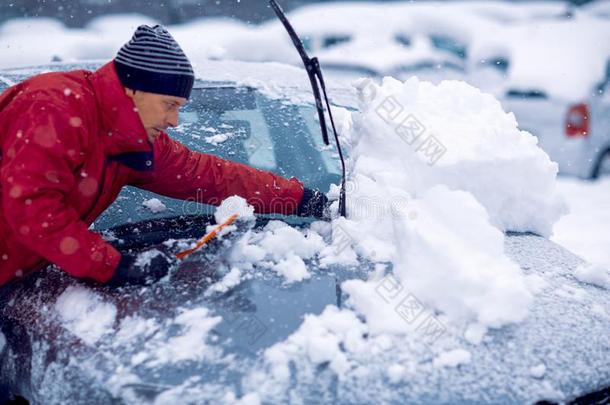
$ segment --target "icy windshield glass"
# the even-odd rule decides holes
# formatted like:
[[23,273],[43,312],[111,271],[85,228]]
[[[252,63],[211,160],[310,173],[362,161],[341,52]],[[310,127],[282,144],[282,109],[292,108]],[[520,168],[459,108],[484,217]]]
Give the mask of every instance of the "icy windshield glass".
[[[314,107],[307,105],[295,105],[284,100],[270,99],[252,88],[227,86],[194,88],[188,104],[180,112],[180,126],[168,130],[168,134],[194,151],[213,154],[223,158],[277,173],[285,177],[296,177],[308,187],[328,190],[331,183],[337,183],[340,179],[335,150],[323,145]],[[193,202],[176,200],[131,187],[125,187],[115,202],[95,223],[96,229],[104,229],[127,223],[132,223],[154,218],[213,213],[213,208]]]

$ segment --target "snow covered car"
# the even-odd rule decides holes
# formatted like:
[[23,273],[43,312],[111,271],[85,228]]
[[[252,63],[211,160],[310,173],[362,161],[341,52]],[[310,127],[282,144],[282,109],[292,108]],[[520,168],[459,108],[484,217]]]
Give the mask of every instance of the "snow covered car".
[[[362,320],[342,310],[346,305],[345,280],[366,279],[383,269],[363,259],[352,265],[324,264],[310,254],[328,237],[327,224],[296,218],[280,218],[295,227],[267,218],[258,218],[250,243],[244,243],[238,230],[179,263],[167,276],[143,286],[112,287],[83,283],[52,267],[5,287],[0,293],[0,382],[5,394],[23,396],[32,403],[290,403],[519,403],[543,400],[592,400],[608,397],[610,326],[607,290],[579,282],[573,274],[583,261],[552,242],[530,233],[507,233],[504,249],[540,290],[525,321],[492,330],[478,346],[470,343],[472,337],[457,335],[452,338],[469,348],[473,359],[465,365],[460,351],[438,359],[432,345],[424,344],[439,334],[439,325],[429,323],[419,330],[421,341],[370,336],[361,329]],[[332,151],[320,144],[305,72],[290,66],[209,61],[197,74],[200,78],[182,115],[183,124],[170,134],[189,146],[303,179],[306,184],[323,189],[339,180]],[[94,226],[121,249],[141,252],[143,261],[158,247],[181,248],[202,234],[212,221],[209,209],[194,202],[174,201],[129,188]],[[77,68],[71,64],[0,72],[0,83],[11,84],[44,70]],[[350,89],[332,88],[328,90],[335,105],[354,106]],[[396,286],[391,278],[379,281],[378,292],[389,300]],[[237,271],[231,263],[246,259],[254,265]],[[281,378],[287,385],[274,385]]]
[[[521,127],[538,137],[541,146],[559,166],[561,173],[586,178],[594,178],[607,171],[610,145],[610,124],[608,120],[609,105],[608,90],[610,49],[605,40],[609,32],[607,22],[598,17],[577,14],[574,18],[542,21],[501,29],[495,35],[478,40],[471,61],[477,66],[471,66],[474,75],[489,75],[489,71],[495,71],[499,79],[497,85],[483,90],[493,92],[502,103],[505,109],[514,113]],[[562,51],[549,45],[555,42],[562,42]]]
[[592,86],[589,93],[580,97],[565,97],[554,95],[541,88],[509,88],[504,98],[505,107],[514,112],[523,128],[538,136],[541,145],[551,158],[559,163],[561,172],[587,179],[595,179],[601,176],[610,174],[610,59],[605,75],[598,80],[598,84]]
[[[369,2],[359,3],[316,4],[299,8],[288,13],[290,20],[301,37],[307,51],[318,57],[326,75],[329,80],[341,80],[348,83],[363,76],[381,78],[387,75],[403,78],[413,75],[436,82],[449,78],[463,78],[464,72],[463,49],[456,47],[457,41],[446,35],[438,35],[434,32],[412,27],[412,22],[419,19],[420,15],[412,16],[410,8]],[[299,64],[290,48],[279,44],[290,45],[289,39],[280,23],[274,20],[260,26],[258,44],[251,44],[253,48],[262,48],[262,44],[274,43],[275,54],[263,48],[259,52],[249,52],[256,55],[251,60],[261,56],[286,63]],[[248,55],[245,51],[236,57]]]

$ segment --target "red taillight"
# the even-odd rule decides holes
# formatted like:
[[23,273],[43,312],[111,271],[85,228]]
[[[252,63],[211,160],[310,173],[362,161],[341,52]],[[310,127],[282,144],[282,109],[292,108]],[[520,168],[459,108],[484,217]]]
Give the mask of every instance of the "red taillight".
[[589,109],[587,104],[576,104],[569,108],[566,116],[565,129],[566,135],[569,137],[586,137],[589,132]]

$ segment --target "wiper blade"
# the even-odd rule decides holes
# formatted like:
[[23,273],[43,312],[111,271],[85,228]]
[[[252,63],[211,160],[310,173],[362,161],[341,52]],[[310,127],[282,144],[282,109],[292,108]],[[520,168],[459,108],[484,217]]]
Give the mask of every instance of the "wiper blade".
[[316,104],[323,140],[325,145],[329,145],[328,131],[320,89],[321,87],[323,93],[338,152],[341,161],[342,171],[342,177],[340,194],[339,199],[339,215],[346,217],[346,195],[345,188],[346,176],[345,163],[337,133],[328,98],[325,83],[319,62],[316,57],[310,58],[307,53],[300,38],[288,20],[283,10],[276,0],[268,0],[271,6],[286,29],[303,62],[311,84]]

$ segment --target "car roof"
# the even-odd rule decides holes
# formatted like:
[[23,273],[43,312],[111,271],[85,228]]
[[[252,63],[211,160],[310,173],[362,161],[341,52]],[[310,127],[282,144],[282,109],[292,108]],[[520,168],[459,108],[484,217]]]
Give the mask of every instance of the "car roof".
[[[197,78],[195,87],[242,86],[255,88],[272,99],[287,99],[297,104],[314,104],[313,95],[308,77],[304,69],[297,67],[275,62],[262,63],[257,62],[224,61],[208,60],[193,67]],[[40,65],[0,69],[0,81],[9,86],[13,85],[34,75],[46,72],[75,70],[79,69],[90,70],[95,70],[108,61],[95,61],[63,62],[57,62]],[[335,80],[326,82],[328,95],[332,104],[352,108],[357,108],[357,98],[355,89],[348,83]]]

